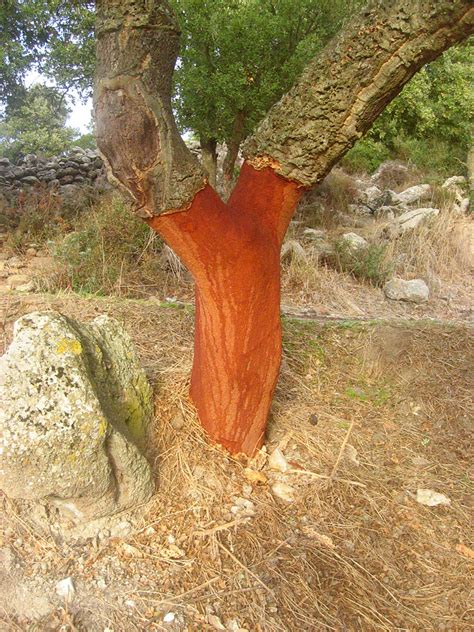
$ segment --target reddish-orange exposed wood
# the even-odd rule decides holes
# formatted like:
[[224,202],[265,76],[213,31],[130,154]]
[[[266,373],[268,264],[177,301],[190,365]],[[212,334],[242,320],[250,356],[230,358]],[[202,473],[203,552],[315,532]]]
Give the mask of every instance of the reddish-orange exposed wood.
[[285,231],[300,196],[298,185],[278,176],[269,167],[259,171],[244,163],[238,183],[227,205],[223,203],[212,188],[208,186],[197,194],[189,210],[153,218],[148,222],[172,247],[193,275],[196,285],[195,351],[191,383],[191,396],[196,406],[200,421],[212,439],[234,453],[253,454],[263,441],[268,414],[279,371],[281,352],[279,252]]

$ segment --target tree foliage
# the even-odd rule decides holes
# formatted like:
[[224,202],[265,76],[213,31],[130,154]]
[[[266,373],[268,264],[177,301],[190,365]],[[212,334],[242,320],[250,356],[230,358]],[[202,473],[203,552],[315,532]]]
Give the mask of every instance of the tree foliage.
[[93,72],[95,63],[94,39],[93,34],[94,21],[93,2],[76,0],[71,2],[60,0],[3,0],[0,4],[0,104],[14,106],[24,94],[24,80],[28,71],[35,70],[53,79],[61,89],[66,90],[72,87],[77,91],[85,95],[91,93]]
[[24,94],[23,80],[26,73],[38,60],[40,52],[48,40],[48,31],[46,27],[47,0],[30,0],[30,2],[20,2],[16,0],[4,0],[0,5],[0,103],[14,105],[15,101]]
[[61,95],[56,89],[42,85],[34,85],[23,94],[21,105],[14,108],[9,108],[6,115],[0,123],[0,155],[8,157],[14,161],[26,153],[35,153],[43,155],[53,155],[64,151],[77,136],[77,131],[65,125],[69,111]]
[[[181,129],[193,132],[201,138],[234,144],[237,149],[243,139],[253,130],[270,106],[286,92],[309,59],[317,53],[339,28],[343,20],[361,0],[300,0],[297,4],[292,0],[173,0],[183,32],[181,53],[175,78],[176,90],[174,104]],[[7,101],[14,92],[21,92],[25,72],[33,67],[54,80],[63,90],[73,87],[84,95],[90,93],[95,62],[94,47],[94,2],[66,2],[62,0],[6,0],[6,8],[0,18],[7,27],[10,48],[5,49],[3,61],[0,65],[0,76],[9,78],[5,85],[10,86],[0,98]]]
[[250,133],[272,104],[286,92],[309,59],[315,55],[337,30],[354,3],[349,0],[302,0],[297,3],[291,0],[174,0],[173,4],[177,12],[183,33],[180,60],[175,74],[176,92],[174,104],[181,129],[191,130],[202,138],[209,138],[230,143],[236,132],[236,121],[241,114],[241,137],[245,138]]

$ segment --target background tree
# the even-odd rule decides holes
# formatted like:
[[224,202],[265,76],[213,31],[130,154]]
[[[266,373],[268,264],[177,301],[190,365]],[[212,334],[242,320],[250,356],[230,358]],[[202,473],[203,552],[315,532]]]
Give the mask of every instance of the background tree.
[[69,147],[78,134],[77,130],[67,126],[66,121],[69,111],[62,95],[54,88],[36,84],[29,89],[23,91],[21,99],[18,95],[15,100],[15,106],[8,107],[4,116],[0,123],[0,155],[5,156],[15,161],[24,154],[35,153],[48,156],[60,153]]
[[175,75],[175,94],[173,103],[181,131],[192,130],[200,140],[204,164],[210,176],[211,183],[215,184],[217,142],[225,142],[228,149],[224,164],[224,176],[228,182],[232,179],[235,163],[241,143],[255,128],[266,112],[290,87],[305,65],[339,29],[344,19],[361,0],[302,0],[296,3],[291,0],[172,0],[182,31],[182,45]]
[[233,452],[253,454],[263,441],[268,413],[279,370],[281,350],[279,255],[284,235],[303,188],[316,184],[366,131],[417,70],[474,31],[474,11],[471,0],[399,0],[390,3],[374,1],[315,57],[289,92],[270,111],[244,146],[245,162],[229,202],[225,205],[208,182],[199,164],[186,147],[178,131],[171,107],[173,69],[179,52],[179,27],[169,4],[164,0],[123,0],[116,2],[97,0],[97,74],[95,101],[98,145],[108,161],[109,175],[134,199],[136,212],[163,236],[188,267],[196,283],[195,350],[190,392],[202,423],[212,438]]
[[[286,92],[307,61],[314,56],[365,0],[170,0],[176,10],[182,31],[182,47],[176,72],[173,105],[181,131],[192,131],[201,141],[204,163],[213,184],[217,142],[226,142],[230,150],[225,163],[226,177],[230,180],[241,139],[251,133],[270,106]],[[423,69],[393,102],[368,134],[350,153],[345,162],[356,170],[375,169],[385,158],[398,157],[443,174],[458,170],[466,160],[467,127],[471,126],[474,95],[472,43],[450,51]],[[90,94],[95,63],[94,2],[87,0],[5,0],[0,6],[0,104],[19,102],[24,92],[24,79],[27,72],[33,69],[47,76],[66,96],[71,89],[85,97]]]
[[13,107],[23,95],[25,88],[24,82],[27,72],[34,70],[54,80],[58,88],[63,92],[72,88],[85,96],[90,95],[92,91],[92,80],[95,63],[95,44],[93,35],[94,21],[94,2],[85,0],[68,2],[61,0],[3,0],[0,4],[0,105]]
[[[226,142],[228,149],[224,167],[226,179],[231,180],[241,142],[254,128],[263,115],[288,89],[305,64],[340,27],[343,19],[361,0],[274,0],[172,0],[183,29],[183,45],[175,81],[174,105],[182,131],[192,131],[200,138],[204,163],[214,184],[215,180],[217,142]],[[94,2],[66,2],[62,0],[7,0],[0,19],[4,24],[5,41],[4,58],[0,72],[4,77],[7,88],[2,98],[7,99],[22,89],[25,72],[33,68],[50,78],[64,93],[73,88],[85,97],[90,93],[95,62],[94,39]]]
[[47,4],[45,0],[33,0],[27,3],[16,0],[4,0],[0,5],[0,104],[7,104],[14,105],[16,100],[24,95],[23,81],[26,73],[37,62],[40,50],[46,43],[48,39],[47,18]]

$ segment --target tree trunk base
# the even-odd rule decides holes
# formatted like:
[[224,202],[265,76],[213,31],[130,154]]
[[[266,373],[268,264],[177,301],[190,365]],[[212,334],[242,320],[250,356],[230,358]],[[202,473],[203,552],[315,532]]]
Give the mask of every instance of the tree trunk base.
[[297,185],[278,176],[269,168],[258,171],[244,164],[239,181],[227,205],[223,203],[212,188],[208,186],[197,194],[189,210],[153,219],[149,224],[162,235],[181,258],[192,274],[196,283],[195,350],[191,384],[191,397],[197,409],[200,422],[213,440],[232,452],[253,455],[263,442],[268,415],[279,372],[281,352],[280,295],[280,247],[290,218],[300,196],[300,190]]

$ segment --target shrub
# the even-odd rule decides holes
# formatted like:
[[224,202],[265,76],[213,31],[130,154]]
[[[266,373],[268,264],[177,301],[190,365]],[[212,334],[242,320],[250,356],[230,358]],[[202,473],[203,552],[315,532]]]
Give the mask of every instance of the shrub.
[[61,271],[51,280],[45,282],[48,290],[66,289],[99,295],[115,294],[133,297],[148,295],[163,285],[163,272],[157,254],[161,251],[162,243],[156,234],[141,220],[132,214],[128,204],[115,195],[104,199],[85,216],[81,216],[76,223],[73,231],[59,239],[53,248],[53,254],[60,265]]
[[305,193],[300,204],[298,212],[298,216],[302,218],[307,226],[312,227],[320,227],[331,228],[337,225],[341,221],[336,213],[347,213],[349,204],[353,204],[359,194],[358,190],[353,178],[345,173],[341,169],[336,168],[317,186],[311,189]]
[[347,170],[352,173],[373,173],[382,163],[390,158],[390,151],[384,144],[369,137],[365,137],[356,143],[352,149],[344,157],[341,164]]
[[408,161],[408,160],[434,180],[444,180],[445,178],[454,174],[464,173],[466,169],[464,165],[466,158],[466,154],[463,147],[454,145],[438,137],[431,137],[417,138],[400,135],[394,143],[394,155],[401,160]]
[[[78,204],[70,205],[65,205],[63,200],[53,190],[45,188],[38,188],[36,190],[18,195],[13,204],[4,203],[2,213],[6,225],[11,228],[7,243],[10,248],[20,253],[24,252],[29,245],[33,244],[40,246],[49,240],[54,239],[70,229],[79,212]],[[89,200],[84,200],[82,209],[88,204]]]
[[354,249],[346,240],[340,239],[335,244],[335,253],[332,258],[334,265],[339,272],[347,272],[359,279],[367,281],[373,285],[380,286],[384,284],[390,277],[393,271],[393,266],[386,256],[387,245],[383,244],[371,244],[367,247]]

